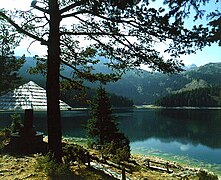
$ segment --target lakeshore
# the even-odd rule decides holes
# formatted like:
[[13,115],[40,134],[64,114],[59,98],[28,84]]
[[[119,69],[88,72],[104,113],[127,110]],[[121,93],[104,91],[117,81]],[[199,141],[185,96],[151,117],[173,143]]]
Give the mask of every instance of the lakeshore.
[[[17,179],[17,180],[22,179],[50,179],[50,176],[40,170],[35,169],[36,160],[41,156],[37,154],[30,156],[21,156],[19,157],[7,155],[0,155],[0,176],[6,180]],[[193,168],[185,167],[185,169],[179,172],[169,174],[166,172],[162,172],[157,170],[153,170],[141,168],[141,169],[130,174],[126,173],[127,179],[149,179],[172,180],[170,179],[177,180],[183,177],[188,177],[192,179],[198,179],[197,174],[198,170]],[[114,176],[121,176],[121,172],[119,170],[99,164],[100,166],[98,170],[91,162],[93,170],[85,165],[73,165],[70,167],[71,171],[76,178],[77,179],[105,179],[121,179],[119,178],[114,178]],[[143,162],[143,157],[138,156],[134,156],[134,159],[136,159],[136,162],[141,163]],[[152,158],[150,159],[156,161],[156,158]],[[109,172],[107,175],[107,171]]]
[[[175,164],[178,167],[183,167],[181,168],[187,170],[187,172],[184,171],[183,174],[188,174],[189,169],[190,170],[189,174],[191,174],[191,170],[193,174],[200,170],[201,169],[203,169],[214,174],[216,174],[221,180],[221,165],[218,166],[214,164],[205,163],[205,162],[190,158],[190,157],[174,155],[175,154],[169,154],[158,151],[160,150],[148,149],[148,150],[143,148],[141,149],[135,148],[137,149],[132,148],[131,151],[132,157],[134,157],[137,161],[141,163],[143,160],[148,159],[158,162],[162,162],[171,164]],[[67,142],[73,142],[83,146],[86,147],[87,142],[87,138],[82,138],[68,137],[70,138],[65,138],[63,139]],[[183,173],[181,172],[180,172],[181,175]],[[179,174],[178,173],[178,178],[179,176]]]
[[150,104],[148,105],[134,105],[134,108],[139,109],[185,109],[194,110],[194,109],[198,110],[202,109],[202,110],[206,109],[204,110],[220,110],[221,108],[221,107],[194,107],[188,106],[172,107],[157,106],[155,105]]
[[[198,161],[197,163],[190,160],[189,158],[188,162],[187,159],[178,158],[178,156],[169,155],[165,156],[165,154],[160,154],[158,151],[158,154],[154,153],[151,153],[151,149],[147,155],[140,153],[137,152],[139,151],[134,151],[133,148],[131,154],[132,154],[131,158],[136,162],[141,165],[142,167],[139,172],[135,172],[132,174],[128,174],[129,179],[146,179],[144,178],[151,179],[169,179],[167,180],[174,179],[186,178],[193,179],[199,179],[198,175],[201,171],[204,172],[208,172],[208,174],[217,175],[218,178],[221,179],[221,172],[217,174],[213,172],[210,171],[208,167],[212,168],[212,166],[207,164],[207,165],[203,163]],[[155,170],[148,168],[142,166],[146,162],[147,158],[150,161],[155,162],[154,165],[159,164],[169,164],[171,168],[172,172],[173,173],[169,173],[165,170],[163,171],[160,171],[157,165]],[[64,138],[64,142],[73,143],[74,143],[78,144],[84,147],[87,147],[87,141],[89,141],[85,138],[79,138],[72,137],[68,138]]]
[[[35,166],[37,159],[42,155],[36,154],[35,155],[17,156],[8,155],[0,155],[0,177],[6,180],[17,179],[15,180],[24,179],[51,179],[48,175],[40,170],[36,170]],[[188,177],[192,179],[199,179],[196,175],[199,170],[192,168],[188,167],[184,167],[182,171],[181,170],[171,174],[157,170],[153,170],[141,168],[141,169],[132,173],[126,173],[127,179],[151,179],[172,180],[170,179],[177,180],[183,177]],[[99,171],[89,169],[86,165],[77,165],[75,164],[70,167],[74,177],[79,177],[75,179],[88,179],[88,180],[92,178],[96,180],[97,179],[106,179],[108,176],[108,179],[118,179],[113,177],[115,175],[121,176],[121,172],[118,170],[110,167],[106,167],[100,163]],[[142,163],[145,157],[137,155],[132,157],[139,163]],[[151,160],[154,161],[162,162],[164,160],[152,157]],[[91,165],[95,170],[96,168],[91,162]],[[173,163],[173,165],[178,167],[178,164]],[[108,168],[109,172],[109,176],[106,172]]]
[[[132,153],[130,162],[124,162],[127,167],[132,167],[132,171],[126,172],[126,179],[131,180],[149,179],[156,180],[177,180],[183,178],[188,178],[194,180],[198,180],[200,176],[204,175],[213,176],[213,174],[209,172],[205,171],[200,168],[193,167],[173,161],[155,156],[149,155],[144,155]],[[20,155],[16,154],[8,154],[4,153],[0,155],[0,177],[1,177],[7,180],[16,179],[16,180],[25,179],[54,179],[45,172],[40,168],[35,165],[39,164],[39,160],[45,157],[40,154]],[[103,179],[121,179],[121,170],[115,166],[111,166],[109,161],[108,165],[102,161],[91,161],[90,168],[87,163],[74,162],[69,166],[70,172],[65,175],[65,179],[87,179],[89,180],[93,178],[94,180]],[[103,157],[98,150],[87,148],[87,139],[83,138],[77,138],[73,137],[71,138],[63,138],[63,144],[76,144],[82,147],[88,151],[90,155],[98,158]],[[159,165],[164,165],[166,164],[168,165],[168,170]],[[44,137],[44,141],[47,142],[47,137],[48,136]],[[44,163],[40,165],[44,167]],[[64,178],[62,176],[60,179]],[[149,164],[151,161],[151,165]]]

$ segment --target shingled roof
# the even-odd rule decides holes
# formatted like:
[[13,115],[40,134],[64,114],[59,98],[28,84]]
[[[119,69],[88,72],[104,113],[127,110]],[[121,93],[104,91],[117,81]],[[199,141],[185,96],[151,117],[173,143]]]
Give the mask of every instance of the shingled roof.
[[[0,110],[22,110],[27,109],[40,110],[44,111],[47,110],[47,105],[46,90],[41,87],[32,81],[29,82],[20,86],[12,91],[11,91],[4,95],[0,96]],[[66,110],[71,108],[71,107],[62,101],[60,99],[60,109],[62,110]]]

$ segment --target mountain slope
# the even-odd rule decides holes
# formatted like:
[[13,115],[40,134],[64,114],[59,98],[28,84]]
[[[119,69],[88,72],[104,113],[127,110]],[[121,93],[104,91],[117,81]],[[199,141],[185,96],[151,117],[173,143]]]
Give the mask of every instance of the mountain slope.
[[[130,71],[126,72],[120,80],[114,83],[110,83],[106,85],[106,90],[117,95],[126,97],[133,100],[135,104],[149,104],[153,103],[158,99],[171,93],[186,91],[191,89],[195,89],[204,87],[221,86],[221,63],[210,63],[203,66],[199,67],[192,65],[186,68],[187,70],[181,73],[177,74],[169,75],[156,72],[152,73],[144,70],[139,71]],[[35,64],[33,60],[29,59],[28,61],[21,70],[21,76],[28,81],[28,80],[32,80],[40,85],[44,84],[45,78],[41,75],[28,75],[26,72],[28,67],[33,66]],[[111,71],[101,64],[95,66],[96,71],[106,73]],[[97,86],[97,82],[93,84],[87,84],[94,88]],[[63,72],[69,74],[70,73],[70,69]]]
[[187,75],[193,79],[201,79],[208,83],[209,84],[213,86],[221,86],[221,63],[210,63],[203,66],[201,66],[193,70],[186,73]]
[[187,84],[182,88],[176,91],[171,92],[174,94],[183,92],[195,90],[197,89],[210,87],[210,85],[205,81],[201,79],[194,79],[189,83]]
[[139,76],[133,72],[129,72],[125,75],[124,75],[122,79],[117,82],[113,84],[107,85],[108,90],[117,94],[132,98],[135,104],[147,104],[154,103],[158,99],[169,94],[179,92],[197,89],[202,88],[217,86],[221,86],[221,63],[211,63],[205,65],[198,68],[195,67],[190,70],[183,72],[179,74],[170,75],[159,73],[152,73],[145,71]]

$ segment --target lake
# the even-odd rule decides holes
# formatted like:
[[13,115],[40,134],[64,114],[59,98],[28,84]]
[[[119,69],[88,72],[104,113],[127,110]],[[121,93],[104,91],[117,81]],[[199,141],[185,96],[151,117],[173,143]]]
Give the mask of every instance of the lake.
[[[221,110],[202,110],[196,109],[192,110],[188,109],[181,110],[181,109],[122,109],[114,110],[114,115],[118,117],[119,125],[120,130],[130,139],[132,152],[147,155],[157,156],[197,166],[206,168],[212,170],[221,174]],[[62,111],[62,118],[63,136],[68,137],[86,137],[84,126],[88,118],[88,111]],[[46,112],[34,112],[34,124],[36,129],[46,133],[47,129],[46,122]],[[15,112],[0,112],[0,127],[10,126],[11,121],[9,116]]]

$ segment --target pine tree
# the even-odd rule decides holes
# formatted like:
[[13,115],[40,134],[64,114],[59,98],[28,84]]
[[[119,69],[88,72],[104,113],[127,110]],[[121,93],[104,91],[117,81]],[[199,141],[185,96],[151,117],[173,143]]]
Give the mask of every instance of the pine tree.
[[125,136],[123,133],[119,132],[119,130],[117,127],[118,123],[116,122],[116,118],[112,115],[112,111],[111,106],[110,99],[107,94],[105,90],[102,86],[100,86],[97,91],[97,95],[95,96],[94,100],[91,105],[90,118],[88,121],[87,128],[88,134],[90,138],[94,139],[96,144],[99,145],[103,145],[109,151],[105,153],[109,153],[114,154],[120,156],[121,152],[123,152],[124,156],[118,157],[120,159],[128,159],[130,156],[130,150],[129,141]]
[[112,112],[110,101],[110,99],[107,94],[104,88],[103,87],[99,87],[97,91],[97,94],[94,99],[91,105],[90,118],[88,122],[87,131],[88,129],[88,135],[91,137],[96,137],[96,140],[98,144],[103,145],[108,142],[110,142],[112,138],[111,135],[119,131],[117,127],[117,125],[115,117],[113,117]]
[[1,24],[0,27],[0,93],[4,93],[13,88],[21,83],[21,79],[18,75],[18,71],[21,67],[25,61],[24,58],[24,57],[17,59],[14,55],[14,49],[18,44],[18,39],[17,39],[15,34],[10,34],[10,29],[3,24]]

